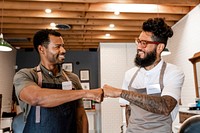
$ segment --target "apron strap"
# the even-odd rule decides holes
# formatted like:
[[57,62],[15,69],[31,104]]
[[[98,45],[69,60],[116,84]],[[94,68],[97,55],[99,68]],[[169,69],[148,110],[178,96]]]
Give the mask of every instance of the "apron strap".
[[70,81],[69,77],[67,75],[64,71],[63,69],[62,73],[63,71],[63,74],[68,81]]
[[[37,68],[38,84],[41,88],[42,86],[42,75],[40,67],[40,65],[38,65]],[[40,123],[40,106],[36,106],[36,115],[35,113],[36,116],[35,123]]]
[[132,78],[128,86],[129,89],[131,86],[131,85],[135,79],[135,78],[137,75],[140,69],[140,67],[135,73]]
[[163,79],[165,70],[166,68],[166,64],[167,66],[166,62],[163,62],[162,68],[161,69],[159,81],[161,90],[162,91],[164,87]]
[[[42,89],[42,73],[41,72],[40,65],[38,65],[37,68],[38,84]],[[36,116],[35,123],[40,123],[40,106],[36,106]],[[68,77],[64,71],[62,71],[64,76],[65,76],[68,81],[70,81],[69,77]]]
[[[161,70],[159,80],[159,82],[161,90],[162,91],[164,87],[163,79],[165,70],[167,65],[165,61],[164,60]],[[128,86],[128,88],[131,87],[131,83],[132,84],[140,69],[140,67],[135,73],[132,78]]]

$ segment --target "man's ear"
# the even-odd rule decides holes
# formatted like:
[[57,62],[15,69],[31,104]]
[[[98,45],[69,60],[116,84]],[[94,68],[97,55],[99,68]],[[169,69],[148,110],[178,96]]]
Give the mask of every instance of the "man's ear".
[[44,47],[41,45],[39,45],[38,48],[38,52],[43,54],[44,52]]
[[164,49],[165,48],[165,44],[164,43],[160,43],[157,48],[157,52],[161,53]]

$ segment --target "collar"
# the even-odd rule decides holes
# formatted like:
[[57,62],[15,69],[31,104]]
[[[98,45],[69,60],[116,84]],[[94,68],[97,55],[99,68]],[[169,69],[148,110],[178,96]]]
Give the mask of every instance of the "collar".
[[141,68],[141,72],[148,74],[153,74],[151,73],[155,74],[155,72],[159,72],[157,71],[161,69],[164,62],[162,58],[159,63],[154,67],[150,70],[147,70],[143,68]]
[[58,64],[59,69],[59,73],[58,71],[57,75],[54,76],[52,72],[47,69],[41,64],[39,64],[41,69],[42,73],[46,75],[50,75],[52,77],[58,77],[62,75],[62,71],[63,71],[61,67],[63,66],[59,65]]

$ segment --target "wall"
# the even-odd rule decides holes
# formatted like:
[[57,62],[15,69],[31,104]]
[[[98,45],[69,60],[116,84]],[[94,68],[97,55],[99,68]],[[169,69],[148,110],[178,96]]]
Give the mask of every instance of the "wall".
[[182,19],[176,24],[172,27],[174,31],[174,35],[169,41],[167,46],[172,53],[171,55],[166,57],[165,59],[170,62],[177,65],[184,71],[185,75],[185,81],[182,90],[182,96],[181,100],[183,105],[187,105],[190,103],[194,103],[195,97],[195,91],[193,73],[193,69],[192,64],[188,59],[192,57],[193,57],[194,53],[199,52],[200,50],[200,25],[199,27],[200,21],[200,5],[198,5],[189,13]]
[[[133,43],[100,43],[100,85],[102,88],[104,84],[108,84],[117,87],[121,88],[125,72],[125,71],[134,66],[134,58],[136,51]],[[102,133],[117,133],[121,132],[121,127],[123,123],[122,120],[122,108],[120,107],[119,100],[118,98],[105,98],[103,102],[101,104],[101,125]]]
[[13,51],[9,52],[0,52],[0,94],[2,94],[2,107],[1,112],[11,112],[12,98],[13,82],[13,77],[15,73],[16,54],[16,50],[14,48]]
[[[200,36],[199,38],[200,28],[199,24],[200,22],[200,5],[198,5],[190,12],[177,23],[172,27],[174,34],[172,38],[168,41],[168,47],[172,54],[168,56],[164,57],[165,60],[180,67],[184,72],[185,76],[185,80],[183,86],[181,96],[181,101],[183,105],[184,106],[188,106],[189,103],[194,103],[195,101],[195,96],[196,98],[195,91],[194,81],[193,68],[192,64],[188,59],[192,57],[193,57],[194,53],[199,52],[200,50]],[[177,117],[173,124],[173,125],[173,129],[175,133],[177,132],[177,130],[174,126],[178,126],[179,120],[179,115],[177,115]]]
[[[66,55],[65,56],[65,62],[72,62],[73,64],[73,70],[78,76],[81,69],[89,69],[90,71],[90,87],[93,88],[97,88],[98,86],[98,54],[97,52],[85,51],[67,51]],[[17,57],[16,61],[18,68],[18,70],[22,68],[30,68],[38,65],[39,63],[39,57],[38,53],[34,50],[35,51],[25,50],[22,49],[17,51]]]

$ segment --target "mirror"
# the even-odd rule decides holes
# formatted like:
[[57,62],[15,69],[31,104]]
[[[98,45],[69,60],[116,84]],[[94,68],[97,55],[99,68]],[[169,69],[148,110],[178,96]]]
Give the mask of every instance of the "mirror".
[[200,52],[196,53],[195,53],[193,57],[189,59],[193,65],[194,79],[195,85],[196,97],[199,98],[200,86],[199,87],[200,83]]

